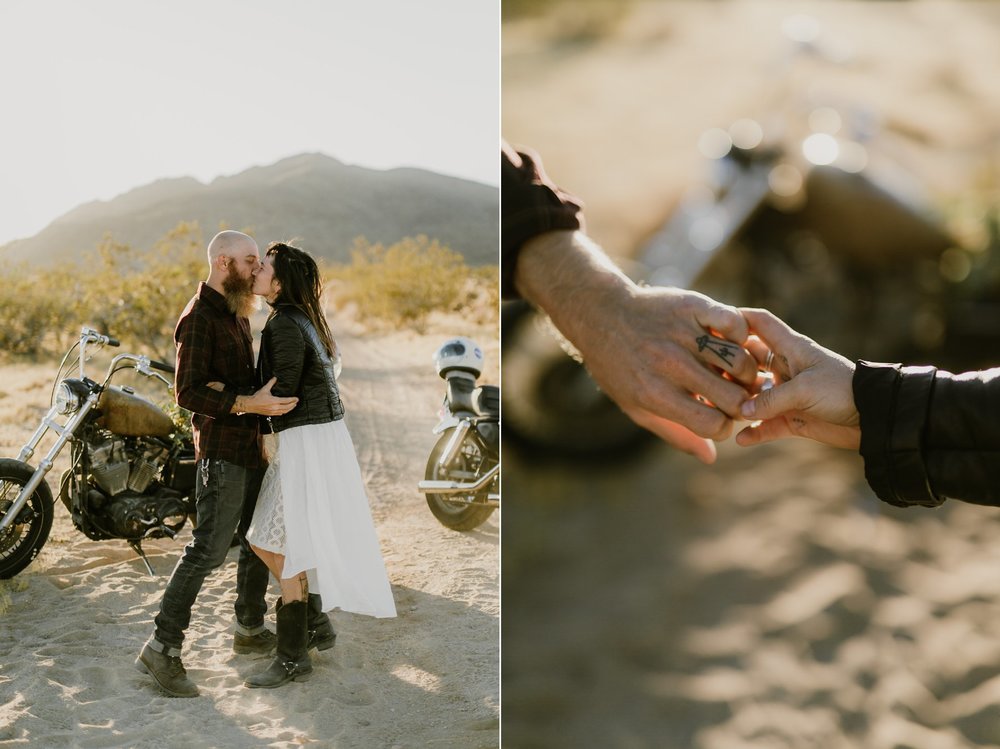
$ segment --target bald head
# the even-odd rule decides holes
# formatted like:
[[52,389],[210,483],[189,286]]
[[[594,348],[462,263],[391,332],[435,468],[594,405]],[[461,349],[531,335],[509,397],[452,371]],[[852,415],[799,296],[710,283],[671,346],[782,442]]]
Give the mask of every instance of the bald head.
[[243,310],[245,298],[253,300],[252,288],[254,276],[260,265],[260,256],[258,247],[254,239],[248,235],[237,231],[227,230],[218,233],[210,242],[207,251],[209,266],[209,275],[206,283],[218,292],[239,297],[235,306]]
[[207,253],[209,265],[213,265],[220,256],[231,257],[239,257],[249,254],[260,254],[254,239],[247,234],[233,230],[224,230],[215,235],[208,245]]

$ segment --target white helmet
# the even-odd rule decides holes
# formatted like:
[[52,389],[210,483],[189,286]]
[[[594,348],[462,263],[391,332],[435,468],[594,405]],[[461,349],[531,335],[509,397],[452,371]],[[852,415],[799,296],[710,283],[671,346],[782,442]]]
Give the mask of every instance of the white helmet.
[[478,344],[466,337],[458,337],[447,340],[436,352],[433,358],[439,376],[446,380],[450,372],[466,372],[471,374],[477,379],[481,373],[483,362],[483,353]]

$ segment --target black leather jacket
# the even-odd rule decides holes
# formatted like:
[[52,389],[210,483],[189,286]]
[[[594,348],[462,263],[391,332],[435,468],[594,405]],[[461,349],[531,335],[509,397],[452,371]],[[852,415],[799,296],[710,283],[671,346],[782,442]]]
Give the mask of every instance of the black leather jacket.
[[295,426],[324,423],[343,418],[344,409],[334,375],[334,363],[324,348],[317,332],[304,314],[292,305],[278,305],[264,327],[257,366],[258,381],[263,385],[273,376],[278,378],[271,392],[278,396],[295,396],[300,399],[295,408],[286,414],[262,419],[262,432],[279,432]]
[[949,497],[983,505],[1000,505],[1000,368],[956,375],[931,367],[916,367],[858,361],[853,383],[854,396],[861,423],[861,453],[864,458],[866,479],[880,499],[897,506],[937,506]]

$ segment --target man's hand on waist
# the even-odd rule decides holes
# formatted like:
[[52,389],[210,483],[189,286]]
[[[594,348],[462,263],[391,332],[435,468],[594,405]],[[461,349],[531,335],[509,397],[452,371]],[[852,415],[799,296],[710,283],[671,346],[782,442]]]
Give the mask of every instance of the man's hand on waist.
[[298,397],[281,397],[272,395],[271,390],[276,382],[276,377],[272,377],[266,384],[252,395],[248,396],[237,395],[231,410],[233,414],[249,413],[267,416],[275,416],[284,414],[292,410],[298,404]]

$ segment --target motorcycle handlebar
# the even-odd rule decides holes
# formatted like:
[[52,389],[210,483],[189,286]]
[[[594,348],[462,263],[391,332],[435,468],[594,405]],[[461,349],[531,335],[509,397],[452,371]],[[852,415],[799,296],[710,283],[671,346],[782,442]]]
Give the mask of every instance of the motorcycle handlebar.
[[97,331],[87,327],[83,327],[81,334],[81,343],[94,343],[116,347],[120,347],[120,341],[114,337],[102,334]]
[[168,364],[155,360],[150,360],[150,366],[155,369],[172,374],[175,372],[175,368]]

